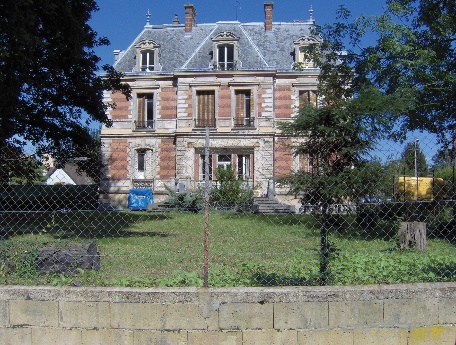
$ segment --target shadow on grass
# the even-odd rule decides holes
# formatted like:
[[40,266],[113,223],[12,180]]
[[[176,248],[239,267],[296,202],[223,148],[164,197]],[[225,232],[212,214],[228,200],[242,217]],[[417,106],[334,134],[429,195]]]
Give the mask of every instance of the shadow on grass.
[[[83,238],[92,239],[109,238],[132,237],[166,237],[171,235],[164,232],[153,231],[153,221],[162,221],[174,218],[169,214],[121,211],[111,211],[103,212],[93,211],[89,212],[75,211],[64,212],[58,211],[51,212],[5,212],[0,215],[0,239],[6,239],[16,236],[31,234],[48,234],[55,238]],[[136,230],[135,226],[142,222],[150,222],[148,224],[150,231],[144,230],[143,228]]]

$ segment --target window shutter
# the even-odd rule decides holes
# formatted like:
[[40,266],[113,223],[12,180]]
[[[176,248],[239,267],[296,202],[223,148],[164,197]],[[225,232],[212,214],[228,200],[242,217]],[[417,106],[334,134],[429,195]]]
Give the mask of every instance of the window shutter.
[[242,126],[244,125],[245,111],[245,94],[241,92],[237,92],[236,95],[235,116],[234,122],[235,126]]
[[138,125],[142,126],[144,125],[145,117],[145,95],[138,95],[137,100],[138,98],[138,110],[137,119]]
[[212,91],[201,91],[198,95],[197,103],[198,102],[197,126],[203,126],[215,127],[215,93]]

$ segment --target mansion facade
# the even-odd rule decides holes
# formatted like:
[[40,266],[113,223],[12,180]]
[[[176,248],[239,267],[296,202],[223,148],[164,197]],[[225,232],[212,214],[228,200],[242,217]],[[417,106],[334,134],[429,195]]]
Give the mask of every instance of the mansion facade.
[[[196,10],[192,4],[185,4],[185,23],[181,23],[176,15],[171,24],[151,25],[148,18],[144,29],[125,51],[114,51],[116,70],[124,74],[123,81],[131,86],[132,98],[128,101],[122,93],[105,92],[105,102],[116,106],[107,112],[114,125],[102,128],[101,134],[104,169],[101,186],[105,202],[116,208],[126,208],[128,191],[133,188],[152,188],[156,201],[166,198],[166,186],[180,190],[192,190],[201,186],[207,173],[210,181],[216,181],[216,167],[231,165],[238,177],[252,186],[257,197],[269,194],[276,179],[299,169],[311,169],[311,162],[307,157],[295,156],[290,146],[292,139],[282,136],[278,126],[280,122],[293,120],[303,102],[317,103],[316,95],[318,68],[306,58],[305,47],[319,42],[317,38],[312,36],[313,19],[284,22],[273,22],[274,3],[265,1],[264,6],[265,22],[241,23],[237,21],[224,21],[206,24],[196,23]],[[209,159],[205,160],[206,128],[209,128]],[[276,197],[282,197],[279,190]]]

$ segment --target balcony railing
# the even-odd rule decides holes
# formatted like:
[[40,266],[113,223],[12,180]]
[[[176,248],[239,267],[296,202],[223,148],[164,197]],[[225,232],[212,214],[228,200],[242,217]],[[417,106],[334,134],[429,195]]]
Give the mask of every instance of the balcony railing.
[[151,120],[141,121],[135,120],[134,123],[134,130],[151,130],[155,129],[155,120]]
[[235,128],[254,128],[255,126],[255,118],[253,117],[247,117],[243,118],[235,118],[233,124]]
[[203,128],[208,127],[215,128],[216,126],[216,119],[214,118],[208,118],[210,119],[204,118],[195,118],[194,121],[194,127],[197,128]]

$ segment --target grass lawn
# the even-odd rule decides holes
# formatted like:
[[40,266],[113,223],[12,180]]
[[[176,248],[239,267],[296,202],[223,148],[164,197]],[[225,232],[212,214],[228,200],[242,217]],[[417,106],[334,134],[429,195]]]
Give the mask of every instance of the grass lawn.
[[[204,222],[203,214],[171,212],[167,213],[126,212],[6,213],[1,215],[0,232],[4,236],[0,243],[0,283],[15,284],[58,284],[130,286],[202,286]],[[210,216],[209,283],[213,286],[319,285],[319,263],[320,231],[317,217],[306,215],[274,216],[213,212]],[[328,278],[328,284],[359,284],[456,280],[456,249],[455,244],[440,238],[428,239],[426,252],[418,252],[413,249],[398,251],[395,239],[395,230],[384,224],[379,228],[367,230],[356,227],[353,217],[344,217],[342,224],[335,224],[329,233],[331,251]],[[95,241],[101,256],[101,271],[81,272],[74,276],[39,274],[34,267],[36,247],[45,243],[59,243],[63,245],[69,241]],[[8,267],[6,259],[15,261],[15,270]]]

